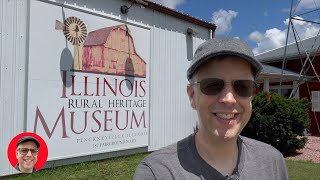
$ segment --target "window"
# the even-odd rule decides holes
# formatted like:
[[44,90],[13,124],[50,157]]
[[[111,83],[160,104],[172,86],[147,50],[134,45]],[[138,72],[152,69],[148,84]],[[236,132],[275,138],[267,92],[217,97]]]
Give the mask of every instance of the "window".
[[282,88],[280,94],[279,91],[278,87],[274,88],[275,87],[270,87],[270,92],[274,92],[279,94],[285,97],[289,98],[291,94],[292,90],[292,88]]
[[312,111],[316,112],[320,112],[320,91],[312,91],[312,95],[311,99],[312,103]]

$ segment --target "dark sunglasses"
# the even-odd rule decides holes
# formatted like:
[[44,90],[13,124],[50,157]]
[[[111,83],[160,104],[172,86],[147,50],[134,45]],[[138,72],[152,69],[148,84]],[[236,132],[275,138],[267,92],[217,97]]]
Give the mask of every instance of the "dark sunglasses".
[[29,150],[30,151],[32,155],[37,155],[38,153],[38,149],[33,149],[23,148],[19,148],[16,150],[20,152],[20,154],[24,155],[28,154]]
[[[200,80],[202,81],[192,83],[192,85],[196,84],[200,84],[200,89],[203,94],[208,95],[216,95],[222,92],[224,88],[226,83],[224,80],[216,78],[208,78],[204,79]],[[255,81],[251,80],[236,80],[231,82],[232,84],[233,89],[236,94],[241,97],[249,97],[255,94],[256,88],[258,85]]]

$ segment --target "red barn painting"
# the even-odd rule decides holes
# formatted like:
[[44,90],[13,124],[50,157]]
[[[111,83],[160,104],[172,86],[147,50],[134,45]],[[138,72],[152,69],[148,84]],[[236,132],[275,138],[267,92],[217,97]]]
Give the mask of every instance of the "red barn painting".
[[127,76],[146,77],[146,63],[137,53],[135,48],[133,39],[127,26],[125,25],[119,25],[117,26],[107,27],[90,32],[87,37],[83,45],[82,57],[82,68],[78,70],[93,72],[110,74]]

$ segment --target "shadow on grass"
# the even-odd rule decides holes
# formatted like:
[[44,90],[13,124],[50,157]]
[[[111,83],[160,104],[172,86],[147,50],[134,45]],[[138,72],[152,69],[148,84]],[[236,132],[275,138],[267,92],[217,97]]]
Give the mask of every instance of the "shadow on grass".
[[290,157],[295,157],[304,153],[300,152],[296,151],[297,152],[292,152],[285,155],[284,156],[285,158]]

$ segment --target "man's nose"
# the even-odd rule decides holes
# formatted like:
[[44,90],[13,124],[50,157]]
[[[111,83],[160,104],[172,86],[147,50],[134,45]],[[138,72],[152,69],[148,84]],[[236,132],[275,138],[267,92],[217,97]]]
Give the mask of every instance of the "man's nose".
[[236,103],[235,94],[234,90],[233,89],[231,84],[227,84],[229,85],[226,85],[220,94],[219,101],[223,103],[232,104]]
[[27,154],[25,155],[28,156],[32,156],[31,150],[28,150]]

